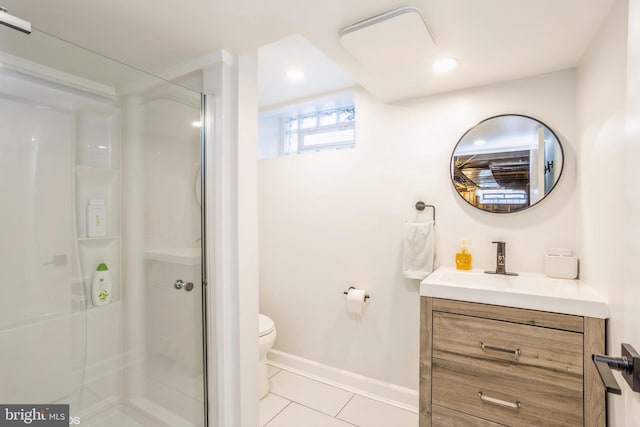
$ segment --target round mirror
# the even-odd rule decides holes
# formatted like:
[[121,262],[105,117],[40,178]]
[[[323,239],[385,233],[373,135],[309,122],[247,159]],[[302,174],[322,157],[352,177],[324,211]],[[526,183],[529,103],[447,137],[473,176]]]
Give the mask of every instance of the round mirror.
[[555,133],[543,123],[533,118],[521,115],[502,115],[486,119],[466,132],[459,140],[453,152],[451,160],[451,178],[457,192],[467,202],[477,208],[488,212],[507,213],[520,211],[536,204],[552,191],[559,180],[563,169],[563,150],[559,140]]

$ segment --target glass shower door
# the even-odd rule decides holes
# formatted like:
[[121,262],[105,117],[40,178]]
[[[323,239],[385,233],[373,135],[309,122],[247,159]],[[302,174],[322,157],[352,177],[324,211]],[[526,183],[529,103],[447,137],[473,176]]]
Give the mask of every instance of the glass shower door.
[[69,405],[67,424],[104,427],[119,426],[206,426],[204,370],[201,215],[199,182],[201,165],[201,95],[35,30],[30,36],[0,26],[0,298],[0,406],[15,405]]
[[129,403],[157,416],[171,426],[203,425],[203,339],[200,194],[196,184],[200,182],[200,96],[185,96],[179,88],[162,86],[142,95],[138,94],[126,99],[124,120],[127,131],[124,159],[124,177],[129,184],[125,192],[129,206],[142,205],[127,212],[129,246],[127,250],[135,260],[128,269],[132,282],[125,314],[126,323],[134,327],[127,332],[126,351],[130,364],[125,377]]

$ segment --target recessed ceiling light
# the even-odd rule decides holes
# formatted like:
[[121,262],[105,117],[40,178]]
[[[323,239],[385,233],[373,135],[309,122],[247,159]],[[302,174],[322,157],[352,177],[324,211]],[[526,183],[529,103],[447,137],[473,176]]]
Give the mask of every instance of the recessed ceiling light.
[[432,71],[437,74],[443,74],[448,73],[452,71],[457,67],[458,63],[456,59],[449,57],[445,57],[437,59],[434,63],[432,67]]
[[485,145],[487,141],[480,139],[474,141],[474,145],[479,146]]
[[286,76],[288,80],[293,81],[301,81],[304,77],[304,71],[300,69],[291,69],[286,72]]
[[200,121],[195,121],[190,124],[194,127],[202,127],[202,122]]

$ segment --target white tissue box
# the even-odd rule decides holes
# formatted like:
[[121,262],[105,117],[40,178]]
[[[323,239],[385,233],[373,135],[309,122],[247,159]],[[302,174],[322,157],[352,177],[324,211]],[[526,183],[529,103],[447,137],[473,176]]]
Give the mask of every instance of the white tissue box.
[[574,279],[578,277],[578,260],[576,256],[563,255],[547,254],[545,257],[545,274],[549,277],[567,279]]

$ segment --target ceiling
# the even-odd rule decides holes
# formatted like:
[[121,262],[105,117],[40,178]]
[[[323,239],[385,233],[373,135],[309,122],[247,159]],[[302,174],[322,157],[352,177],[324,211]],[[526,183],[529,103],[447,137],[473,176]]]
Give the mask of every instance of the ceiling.
[[[55,0],[2,0],[2,5],[15,15],[30,21],[34,27],[138,68],[155,73],[204,56],[221,48],[235,54],[248,52],[284,39],[302,46],[307,41],[313,50],[304,66],[310,69],[338,69],[343,77],[331,77],[332,73],[322,74],[328,83],[334,82],[343,87],[353,81],[384,101],[394,101],[570,68],[576,65],[609,11],[613,0],[416,0],[410,3],[420,9],[435,37],[433,56],[450,55],[458,58],[459,68],[451,74],[435,76],[431,71],[431,58],[422,58],[409,66],[374,67],[361,64],[339,44],[339,30],[358,21],[407,4],[391,0],[325,0],[321,2],[306,0],[167,0],[160,2],[145,0]],[[267,67],[261,51],[260,81],[262,98],[267,93],[288,91],[287,97],[294,98],[310,94],[283,88],[279,91],[271,84],[265,86],[265,82],[278,80],[271,74],[283,72],[275,66]],[[302,48],[278,50],[278,55],[302,53]],[[272,97],[262,105],[284,102],[284,98]],[[280,66],[285,62],[280,55],[279,60],[265,60]],[[339,89],[326,83],[320,90]],[[308,91],[308,82],[297,86]]]
[[[340,67],[303,37],[299,35],[293,35],[259,48],[259,101],[261,109],[273,109],[293,100],[299,100],[352,87],[356,84],[351,77]],[[287,72],[293,70],[303,72],[303,76],[292,80],[287,77]]]

